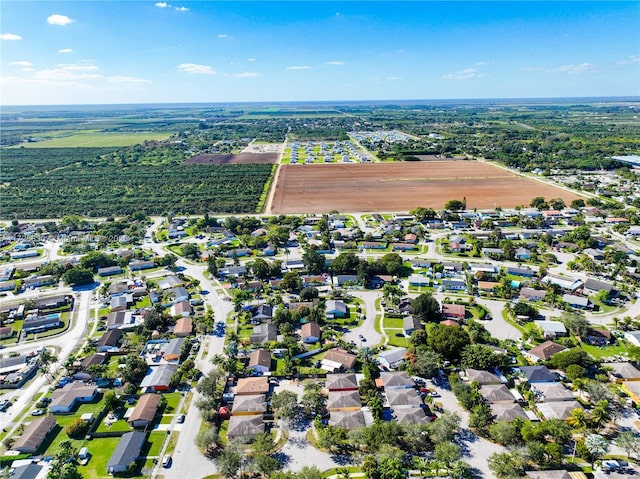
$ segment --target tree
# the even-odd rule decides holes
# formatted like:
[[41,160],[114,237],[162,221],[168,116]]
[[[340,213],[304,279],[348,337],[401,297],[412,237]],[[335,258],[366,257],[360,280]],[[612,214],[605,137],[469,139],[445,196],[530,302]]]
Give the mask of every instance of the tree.
[[570,416],[566,420],[569,425],[575,429],[579,431],[583,431],[588,427],[589,423],[589,417],[587,412],[581,408],[577,408],[572,410]]
[[309,286],[311,287],[306,287],[301,290],[300,293],[300,299],[303,301],[310,301],[319,297],[319,292],[317,288],[313,287]]
[[253,462],[258,472],[265,477],[270,477],[272,473],[273,473],[282,467],[280,463],[276,458],[269,456],[265,454],[258,454],[253,458]]
[[74,287],[84,285],[92,284],[94,280],[93,273],[90,269],[79,268],[77,267],[73,267],[62,274],[62,278],[65,283],[70,286]]
[[446,411],[433,422],[428,424],[428,430],[431,441],[435,444],[454,441],[453,440],[459,429],[461,420],[460,416],[456,412]]
[[464,347],[469,344],[470,340],[468,333],[462,327],[453,327],[439,324],[434,326],[428,334],[427,341],[428,346],[436,352],[440,354],[446,359],[455,362],[459,359]]
[[52,378],[51,373],[51,366],[58,360],[57,356],[50,352],[47,348],[43,348],[39,355],[40,365],[40,369],[44,375],[50,382]]
[[383,301],[390,303],[396,308],[400,303],[401,298],[403,297],[405,293],[402,288],[396,285],[389,283],[385,283],[382,288]]
[[256,436],[252,444],[252,451],[255,455],[260,454],[266,454],[273,450],[275,446],[274,442],[273,437],[270,433],[261,433]]
[[524,472],[527,460],[526,454],[521,449],[517,449],[501,453],[493,453],[488,459],[488,468],[494,473],[497,478],[502,479],[520,478]]
[[464,209],[465,205],[463,201],[455,199],[452,199],[447,201],[444,206],[445,209],[451,211],[459,211]]
[[78,418],[65,427],[65,431],[68,436],[75,439],[82,439],[86,434],[88,430],[90,425],[88,421]]
[[275,413],[275,416],[279,419],[284,419],[288,420],[292,419],[296,416],[298,409],[298,397],[296,393],[292,391],[284,390],[278,393],[277,393],[272,396],[271,405]]
[[548,209],[549,206],[544,197],[539,196],[534,198],[533,198],[530,203],[530,207],[536,208],[540,210],[544,210]]
[[513,313],[518,317],[527,317],[529,321],[532,321],[538,317],[539,313],[537,309],[531,305],[522,301],[518,301],[513,307]]
[[591,457],[593,464],[608,452],[610,447],[609,441],[602,436],[598,434],[588,434],[585,439],[585,446],[589,453]]
[[118,398],[114,390],[109,390],[104,397],[104,402],[106,410],[112,412],[117,410],[123,406],[124,402],[122,399]]
[[421,377],[429,378],[436,375],[440,367],[443,358],[439,354],[432,350],[427,348],[418,348],[415,352],[410,361],[410,368],[413,373]]
[[414,315],[424,322],[435,322],[440,321],[442,316],[440,305],[436,299],[431,295],[427,293],[423,293],[416,297],[411,304],[411,309]]
[[489,426],[493,423],[493,415],[489,406],[489,405],[484,402],[473,407],[469,419],[469,426],[474,429],[485,435]]
[[599,429],[604,424],[611,420],[612,416],[611,412],[609,408],[609,404],[608,400],[604,399],[605,400],[598,401],[595,406],[591,412],[591,423],[595,429]]
[[615,441],[616,446],[624,450],[628,458],[632,455],[637,455],[640,451],[640,439],[633,430],[626,430],[619,433]]
[[319,274],[326,270],[325,263],[326,263],[326,259],[324,255],[318,252],[316,248],[311,247],[306,249],[302,256],[302,261],[306,269],[309,274]]
[[280,287],[286,291],[300,291],[302,287],[302,280],[300,276],[297,272],[288,272],[284,274],[282,281],[280,283]]
[[334,260],[331,265],[332,270],[335,274],[352,273],[356,272],[357,268],[360,263],[360,260],[356,254],[349,252],[344,253],[340,253]]
[[444,463],[447,469],[451,468],[452,464],[461,459],[462,455],[462,451],[459,445],[452,443],[438,443],[435,447],[435,459]]
[[461,367],[465,369],[470,368],[472,369],[487,370],[491,368],[504,366],[506,361],[509,361],[504,354],[497,354],[490,347],[480,344],[470,344],[463,348],[461,356]]
[[201,428],[197,435],[195,440],[197,447],[204,451],[207,456],[212,456],[217,447],[217,444],[219,432],[217,428],[205,426],[206,427]]
[[552,367],[566,371],[567,367],[574,364],[587,368],[593,364],[594,362],[590,355],[585,351],[578,347],[579,348],[574,348],[555,354],[548,362]]
[[307,415],[314,416],[321,413],[324,407],[324,403],[326,399],[326,395],[322,393],[322,388],[319,382],[308,381],[304,383],[303,390],[303,394],[301,400],[301,404]]
[[216,458],[216,465],[220,474],[221,474],[226,478],[231,478],[235,477],[240,468],[242,461],[242,455],[240,447],[234,443],[229,443]]
[[299,479],[322,479],[324,476],[322,472],[315,466],[305,466],[298,472],[297,477]]
[[131,383],[135,385],[139,384],[145,376],[148,369],[148,365],[143,358],[136,354],[131,354],[126,357],[125,366],[122,370],[122,376],[125,382]]
[[271,272],[270,270],[270,266],[268,262],[261,258],[256,258],[250,265],[251,270],[256,277],[263,280],[269,278]]
[[492,440],[504,446],[509,445],[520,444],[522,441],[522,437],[520,431],[521,424],[519,422],[513,421],[500,420],[495,422],[489,426],[489,435]]

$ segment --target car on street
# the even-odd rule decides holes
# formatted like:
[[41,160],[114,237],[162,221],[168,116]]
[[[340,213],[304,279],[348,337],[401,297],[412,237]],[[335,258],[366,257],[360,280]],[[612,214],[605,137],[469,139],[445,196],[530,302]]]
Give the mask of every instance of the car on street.
[[11,401],[7,400],[4,400],[0,401],[0,411],[3,412],[7,410],[12,404]]
[[162,467],[167,468],[169,468],[171,464],[172,461],[172,457],[168,454],[164,456],[162,460]]
[[359,336],[360,341],[365,342],[367,341],[365,337],[361,334]]
[[185,419],[185,415],[184,414],[180,414],[177,418],[177,423],[181,424],[184,423]]
[[45,411],[42,409],[34,409],[36,410],[32,410],[31,413],[32,416],[40,416],[45,414]]

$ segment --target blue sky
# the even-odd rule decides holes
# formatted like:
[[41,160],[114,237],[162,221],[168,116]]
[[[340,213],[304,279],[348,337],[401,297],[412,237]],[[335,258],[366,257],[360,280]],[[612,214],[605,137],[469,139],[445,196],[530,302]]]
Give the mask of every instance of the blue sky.
[[276,101],[318,101],[616,96],[640,95],[640,2],[554,2],[460,1],[438,2],[344,2],[146,1],[47,1],[3,0],[0,4],[0,104],[42,104]]

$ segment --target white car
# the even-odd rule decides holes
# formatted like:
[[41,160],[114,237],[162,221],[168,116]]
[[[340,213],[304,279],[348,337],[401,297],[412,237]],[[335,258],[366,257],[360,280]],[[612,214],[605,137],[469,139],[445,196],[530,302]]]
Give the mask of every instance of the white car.
[[34,416],[40,416],[45,414],[45,411],[42,409],[36,409],[32,411],[31,410],[31,415]]
[[164,468],[168,468],[170,465],[172,461],[172,457],[169,455],[165,455],[162,460],[162,465]]

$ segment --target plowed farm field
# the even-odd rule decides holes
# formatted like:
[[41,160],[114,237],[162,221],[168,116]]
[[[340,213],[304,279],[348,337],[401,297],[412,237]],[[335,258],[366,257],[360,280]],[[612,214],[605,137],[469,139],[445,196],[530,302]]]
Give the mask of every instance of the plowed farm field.
[[487,163],[472,161],[432,161],[392,163],[361,164],[299,165],[281,165],[269,210],[273,214],[313,213],[324,213],[334,210],[342,212],[408,211],[418,206],[441,209],[448,200],[466,198],[467,209],[493,209],[497,207],[509,208],[521,205],[527,206],[534,197],[541,196],[547,199],[561,198],[568,204],[579,196],[563,189],[518,175]]

